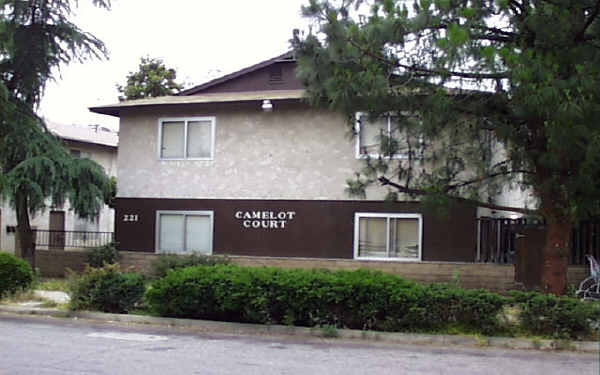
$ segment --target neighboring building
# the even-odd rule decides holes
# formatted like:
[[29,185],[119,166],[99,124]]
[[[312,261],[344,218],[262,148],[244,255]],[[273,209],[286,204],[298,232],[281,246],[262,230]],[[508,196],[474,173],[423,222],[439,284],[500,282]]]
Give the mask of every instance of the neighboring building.
[[117,104],[90,108],[93,112],[120,117],[120,127],[118,196],[116,202],[116,239],[121,250],[164,253],[188,253],[194,251],[210,254],[421,261],[475,261],[477,208],[472,206],[454,207],[446,218],[426,212],[418,202],[391,202],[382,200],[388,191],[379,187],[368,188],[366,200],[353,200],[345,193],[346,183],[362,166],[362,159],[369,150],[369,133],[350,139],[346,119],[340,114],[328,110],[311,107],[302,100],[305,91],[295,75],[296,62],[290,52],[171,96],[122,102]]
[[[46,123],[50,131],[62,139],[66,147],[75,157],[89,158],[95,161],[103,167],[108,176],[117,177],[117,153],[118,135],[115,131],[95,125],[91,126],[66,125],[48,122]],[[82,219],[71,210],[67,202],[63,207],[49,207],[43,212],[31,217],[31,227],[40,230],[77,231],[88,232],[114,232],[114,210],[105,205],[96,219]],[[15,248],[15,228],[17,223],[15,211],[9,205],[7,201],[0,206],[0,247],[3,251],[14,252]],[[55,248],[65,248],[65,236],[56,235],[51,238],[41,232],[37,235],[43,242],[52,241]],[[69,245],[76,245],[78,241],[83,244],[91,241],[84,241],[84,234],[73,234],[73,239],[69,238]]]

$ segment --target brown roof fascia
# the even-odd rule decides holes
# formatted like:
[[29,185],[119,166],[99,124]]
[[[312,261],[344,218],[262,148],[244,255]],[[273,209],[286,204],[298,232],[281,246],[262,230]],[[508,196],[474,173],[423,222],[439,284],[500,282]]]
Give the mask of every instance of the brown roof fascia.
[[176,94],[178,96],[185,96],[198,94],[204,90],[252,72],[279,62],[286,61],[295,61],[295,57],[293,51],[289,51],[283,54],[237,71],[212,80],[210,81],[182,91]]

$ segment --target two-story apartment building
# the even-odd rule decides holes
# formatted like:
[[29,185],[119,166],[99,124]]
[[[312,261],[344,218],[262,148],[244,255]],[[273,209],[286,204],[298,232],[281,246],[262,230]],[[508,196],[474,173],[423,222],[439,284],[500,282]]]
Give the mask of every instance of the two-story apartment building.
[[[85,241],[89,235],[84,233],[69,233],[69,244],[65,244],[66,236],[59,232],[114,232],[114,210],[106,205],[102,208],[98,216],[93,219],[84,219],[75,214],[70,208],[67,201],[63,207],[50,207],[45,211],[31,217],[31,226],[38,230],[38,241],[46,245],[39,247],[50,247],[63,249],[67,245],[77,248],[77,244],[88,245],[94,242]],[[102,166],[108,175],[116,178],[117,170],[117,154],[118,134],[114,131],[98,126],[84,126],[60,124],[47,121],[47,125],[50,131],[62,140],[73,156],[92,159]],[[3,202],[0,206],[0,250],[14,252],[17,220],[15,211],[9,206],[8,202]],[[109,238],[108,234],[100,238],[104,243]],[[45,231],[59,231],[50,235]]]
[[353,199],[345,193],[346,183],[362,165],[362,154],[374,139],[366,132],[355,138],[349,136],[347,120],[340,114],[326,109],[310,107],[303,99],[304,89],[294,74],[296,63],[291,52],[192,88],[174,96],[129,101],[91,108],[93,112],[120,117],[118,194],[116,204],[115,236],[121,250],[157,253],[191,253],[268,256],[421,261],[473,261],[476,253],[476,206],[453,207],[448,216],[442,217],[426,212],[418,202],[384,202],[385,189],[375,187],[368,189],[366,199]]

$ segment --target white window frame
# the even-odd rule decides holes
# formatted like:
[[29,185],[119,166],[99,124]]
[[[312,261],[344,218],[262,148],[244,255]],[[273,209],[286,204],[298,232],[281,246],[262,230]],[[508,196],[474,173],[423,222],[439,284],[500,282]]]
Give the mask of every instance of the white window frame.
[[[384,156],[377,153],[368,153],[370,154],[361,153],[360,135],[361,129],[361,123],[360,118],[363,116],[368,116],[368,112],[355,112],[355,130],[356,138],[355,151],[355,155],[356,159],[377,158],[381,157],[385,159],[397,159],[408,160],[408,153],[398,153],[391,156]],[[387,117],[387,135],[389,136],[392,130],[391,127],[392,126],[391,119],[394,115],[393,113],[388,113],[383,115]],[[422,147],[423,142],[423,138],[418,141]]]
[[[157,154],[159,160],[214,160],[215,152],[216,119],[216,116],[204,116],[202,117],[177,117],[159,118],[158,123],[158,137],[157,146],[158,144]],[[188,123],[195,121],[211,121],[210,157],[187,157],[187,145]],[[166,158],[162,156],[162,140],[163,122],[184,122],[183,157],[181,158]]]
[[[379,213],[360,212],[355,213],[354,224],[354,259],[361,260],[396,261],[413,262],[418,261],[422,261],[422,246],[423,240],[422,236],[423,230],[423,221],[422,214],[412,213]],[[390,227],[389,222],[391,218],[408,219],[418,219],[418,255],[416,258],[396,257],[371,257],[359,256],[360,224],[360,218],[387,218],[386,229],[387,227],[386,236],[386,253],[389,254],[390,240]]]
[[[214,225],[214,211],[210,210],[189,211],[181,210],[157,210],[156,213],[155,240],[155,253],[166,254],[170,252],[160,250],[160,214],[174,215],[195,216],[208,216],[210,219],[210,227],[209,231],[211,234],[209,241],[209,251],[208,256],[213,254]],[[176,254],[193,254],[197,252],[187,251],[187,249],[182,252]],[[185,223],[184,226],[184,241],[186,236],[185,229]]]

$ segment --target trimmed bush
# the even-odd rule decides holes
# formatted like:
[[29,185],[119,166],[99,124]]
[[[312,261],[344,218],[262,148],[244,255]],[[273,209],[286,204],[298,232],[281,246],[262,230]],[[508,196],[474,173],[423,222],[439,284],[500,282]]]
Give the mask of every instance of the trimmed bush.
[[88,254],[88,264],[92,267],[98,268],[102,267],[106,264],[113,264],[117,263],[120,259],[120,254],[116,248],[115,243],[111,242],[109,244],[92,249]]
[[168,272],[167,276],[154,282],[146,294],[146,301],[153,310],[163,316],[260,323],[290,324],[304,326],[332,326],[356,329],[367,329],[393,331],[418,331],[444,328],[458,324],[476,331],[486,332],[495,329],[497,322],[496,318],[506,299],[498,294],[477,290],[463,290],[451,285],[425,286],[382,272],[365,270],[347,271],[337,271],[243,267],[232,265],[216,265],[211,267],[202,266],[186,268]]
[[537,335],[549,336],[560,339],[572,339],[586,337],[592,334],[595,328],[600,322],[600,304],[565,296],[561,297],[534,292],[512,292],[515,303],[519,305],[521,310],[520,317],[522,329],[526,332]]
[[151,265],[152,269],[152,275],[156,277],[164,277],[169,270],[185,268],[185,267],[205,265],[210,266],[220,264],[229,264],[230,260],[226,257],[222,256],[206,255],[195,254],[187,255],[164,254],[159,256],[153,260]]
[[18,291],[26,289],[30,286],[34,278],[33,270],[27,262],[11,254],[0,251],[0,297],[10,294],[14,294]]
[[71,299],[70,307],[75,310],[97,310],[105,312],[118,313],[126,313],[137,303],[141,301],[145,291],[144,277],[136,273],[121,273],[118,263],[113,265],[106,265],[100,268],[90,268],[89,266],[81,276],[73,275],[71,277],[68,288]]

